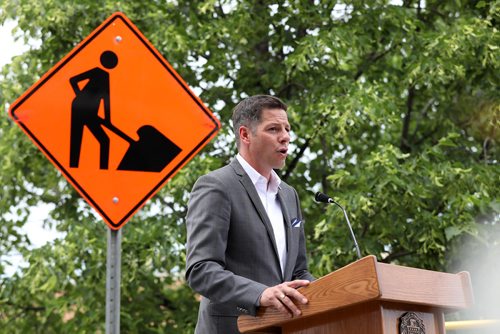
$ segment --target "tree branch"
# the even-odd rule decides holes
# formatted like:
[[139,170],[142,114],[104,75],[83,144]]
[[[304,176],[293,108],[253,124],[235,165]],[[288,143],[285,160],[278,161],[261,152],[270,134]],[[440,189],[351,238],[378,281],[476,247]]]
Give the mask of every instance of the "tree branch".
[[[430,98],[427,102],[425,106],[421,109],[420,113],[421,113],[423,117],[425,117],[427,116],[427,112],[431,105],[434,103],[435,99],[436,98]],[[418,133],[420,122],[417,122],[414,130],[412,134],[412,138],[415,138],[417,133]]]
[[482,149],[482,151],[479,157],[481,161],[482,160],[486,165],[488,162],[488,153],[489,149],[492,145],[492,141],[491,138],[487,137],[483,142]]
[[409,135],[409,129],[411,120],[411,116],[413,108],[415,89],[413,85],[408,88],[407,106],[407,110],[403,122],[403,126],[400,145],[401,152],[407,153],[411,152],[411,149]]
[[304,154],[305,151],[309,146],[311,142],[325,125],[326,123],[326,115],[323,115],[314,128],[315,129],[314,133],[307,138],[306,138],[305,142],[301,145],[298,152],[295,156],[293,160],[288,165],[286,170],[283,174],[282,178],[285,182],[287,180],[293,171],[296,167],[300,159]]
[[[327,179],[328,175],[332,172],[327,168],[322,169],[321,178],[321,183],[323,192],[328,193],[329,193],[329,189],[330,189],[328,180]],[[325,165],[328,165],[328,160],[327,158],[330,154],[326,151],[328,150],[328,146],[324,138],[321,138],[321,141],[323,149],[323,157],[325,161]]]
[[156,292],[155,296],[159,301],[160,302],[159,306],[162,307],[164,307],[170,310],[175,311],[179,308],[177,307],[176,307],[175,303],[174,303],[165,296],[163,294],[157,293]]
[[23,312],[34,311],[32,312],[45,311],[46,309],[46,307],[42,306],[22,306],[8,301],[4,303],[3,304],[11,306],[21,310]]
[[437,126],[430,131],[425,134],[419,139],[415,141],[414,140],[414,145],[417,146],[419,145],[427,139],[437,132],[439,127]]
[[282,178],[285,182],[289,177],[290,175],[296,167],[300,159],[304,154],[305,150],[307,149],[312,138],[312,136],[308,138],[307,138],[305,142],[303,143],[299,149],[299,151],[292,161],[288,165],[286,170]]
[[[359,66],[358,70],[354,76],[354,80],[357,81],[366,70],[367,68],[375,63],[386,55],[390,52],[397,46],[401,44],[402,43],[397,43],[392,46],[386,50],[380,53],[373,52],[369,54],[368,55],[366,60]],[[383,41],[381,41],[380,44],[383,44]]]

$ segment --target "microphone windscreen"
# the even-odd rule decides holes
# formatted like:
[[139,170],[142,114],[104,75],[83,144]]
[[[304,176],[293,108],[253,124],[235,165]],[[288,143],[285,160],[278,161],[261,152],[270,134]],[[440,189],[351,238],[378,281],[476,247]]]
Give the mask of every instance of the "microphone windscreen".
[[318,202],[329,203],[329,199],[330,199],[326,194],[319,192],[318,191],[315,195],[315,200]]

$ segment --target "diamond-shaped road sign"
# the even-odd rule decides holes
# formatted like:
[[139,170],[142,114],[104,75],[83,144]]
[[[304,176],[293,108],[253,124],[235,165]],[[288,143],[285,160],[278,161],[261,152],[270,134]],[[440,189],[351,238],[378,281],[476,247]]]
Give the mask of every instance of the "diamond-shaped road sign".
[[100,214],[111,229],[118,230],[174,175],[204,147],[216,134],[220,127],[219,121],[194,93],[170,65],[124,14],[115,12],[10,106],[9,114],[91,206]]

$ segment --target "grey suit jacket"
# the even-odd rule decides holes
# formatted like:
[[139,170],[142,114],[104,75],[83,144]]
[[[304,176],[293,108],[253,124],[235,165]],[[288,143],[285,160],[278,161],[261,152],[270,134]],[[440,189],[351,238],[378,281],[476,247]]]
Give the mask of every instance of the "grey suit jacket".
[[278,193],[286,227],[287,259],[283,276],[280,266],[276,244],[271,223],[251,180],[237,160],[233,159],[230,164],[199,178],[192,191],[186,220],[188,236],[187,243],[186,279],[192,289],[202,295],[199,312],[196,333],[209,334],[221,333],[226,334],[237,333],[237,316],[243,314],[255,315],[258,307],[261,294],[268,287],[295,279],[314,280],[313,276],[308,273],[303,224],[293,228],[291,222],[302,219],[297,192],[291,187],[282,181]]

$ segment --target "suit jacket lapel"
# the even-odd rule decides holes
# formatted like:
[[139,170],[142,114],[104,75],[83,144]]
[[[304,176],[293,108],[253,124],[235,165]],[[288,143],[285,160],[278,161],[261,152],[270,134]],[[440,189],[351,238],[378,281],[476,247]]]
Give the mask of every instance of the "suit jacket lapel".
[[280,188],[278,191],[278,198],[280,202],[281,207],[284,219],[286,235],[287,251],[287,255],[284,273],[284,279],[288,281],[291,277],[293,268],[292,267],[292,263],[290,254],[294,253],[291,252],[292,248],[298,246],[292,242],[291,237],[291,229],[290,231],[291,223],[291,217],[289,212],[287,208],[287,201],[284,191]]
[[282,269],[280,268],[278,252],[274,234],[272,226],[266,211],[262,204],[262,202],[250,178],[244,171],[244,170],[236,159],[233,159],[230,165],[232,166],[235,171],[240,177],[240,181],[243,186],[248,194],[257,212],[260,217],[263,224],[264,224],[273,247],[275,258],[277,262],[279,269],[280,274]]

